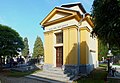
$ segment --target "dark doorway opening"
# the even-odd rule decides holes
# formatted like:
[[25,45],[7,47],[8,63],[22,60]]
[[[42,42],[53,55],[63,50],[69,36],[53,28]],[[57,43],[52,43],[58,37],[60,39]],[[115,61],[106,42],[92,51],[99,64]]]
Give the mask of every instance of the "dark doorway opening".
[[63,63],[63,47],[56,47],[56,67],[62,67]]

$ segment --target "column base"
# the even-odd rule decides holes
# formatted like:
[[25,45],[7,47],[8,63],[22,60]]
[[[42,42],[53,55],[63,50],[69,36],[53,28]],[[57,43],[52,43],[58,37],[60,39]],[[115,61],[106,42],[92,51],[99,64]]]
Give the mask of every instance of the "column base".
[[78,65],[80,66],[76,65],[64,65],[63,68],[64,66],[63,70],[64,68],[64,73],[72,73],[70,74],[77,76],[75,75],[84,74],[90,74],[90,73],[94,68],[94,64],[84,64],[86,65],[83,64]]

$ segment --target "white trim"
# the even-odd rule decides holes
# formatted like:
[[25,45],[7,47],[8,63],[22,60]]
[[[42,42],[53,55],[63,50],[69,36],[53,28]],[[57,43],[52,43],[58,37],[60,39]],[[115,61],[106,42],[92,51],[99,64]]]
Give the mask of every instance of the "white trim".
[[66,5],[77,4],[82,4],[79,2],[75,2],[73,3],[69,3],[63,4],[61,5]]
[[56,67],[56,48],[54,46],[54,50],[53,59],[53,67]]
[[45,27],[45,32],[51,31],[55,31],[60,30],[63,28],[65,28],[69,26],[76,25],[78,24],[78,21],[76,19],[72,19],[70,20],[66,20],[68,21],[61,22],[48,26]]
[[52,27],[45,31],[45,32],[55,30],[61,29],[68,26],[70,24],[63,24],[56,26]]
[[54,47],[58,47],[63,46],[63,43],[59,44],[55,44]]
[[53,67],[56,67],[56,48],[54,46],[56,42],[56,37],[54,33],[53,35]]
[[56,8],[61,8],[66,10],[70,10],[71,12],[71,10],[76,12],[80,12],[77,10],[64,7],[58,7]]
[[54,32],[54,34],[59,33],[63,32],[61,31],[63,30],[58,30]]

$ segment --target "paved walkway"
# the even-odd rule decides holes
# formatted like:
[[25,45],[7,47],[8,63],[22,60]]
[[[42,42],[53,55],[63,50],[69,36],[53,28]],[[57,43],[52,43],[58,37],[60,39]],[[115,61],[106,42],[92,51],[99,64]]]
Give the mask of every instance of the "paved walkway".
[[1,78],[0,83],[49,83],[47,82],[46,82],[38,80],[31,79],[24,77],[17,78],[13,77],[6,77],[2,75],[0,75],[0,80]]
[[120,66],[116,65],[112,65],[112,68],[116,68],[116,71],[120,72]]
[[117,72],[115,72],[116,76],[120,77],[120,66],[116,65],[113,65],[112,68],[115,68]]
[[114,77],[112,76],[107,77],[109,78],[120,79],[120,66],[116,65],[112,65],[112,68],[115,68],[116,70],[115,74],[114,72]]

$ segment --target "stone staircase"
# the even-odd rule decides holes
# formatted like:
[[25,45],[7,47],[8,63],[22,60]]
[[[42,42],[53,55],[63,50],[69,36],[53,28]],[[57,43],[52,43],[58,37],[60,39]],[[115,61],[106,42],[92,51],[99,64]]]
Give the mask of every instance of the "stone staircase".
[[38,80],[43,81],[50,83],[71,83],[74,81],[70,80],[72,76],[68,73],[66,74],[64,74],[64,71],[60,68],[49,68],[49,69],[38,72],[28,76],[25,77],[34,79]]

